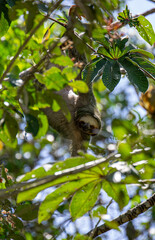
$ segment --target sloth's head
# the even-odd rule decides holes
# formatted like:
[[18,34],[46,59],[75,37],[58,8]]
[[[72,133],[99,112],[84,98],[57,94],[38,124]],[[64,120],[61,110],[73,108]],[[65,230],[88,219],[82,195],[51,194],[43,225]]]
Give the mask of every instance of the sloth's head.
[[78,127],[79,127],[81,131],[89,135],[94,136],[98,134],[100,130],[100,126],[99,121],[95,118],[89,115],[86,115],[80,118],[79,119],[77,123],[78,123]]
[[98,134],[101,128],[101,123],[100,114],[98,110],[92,106],[86,106],[82,108],[81,107],[78,111],[77,109],[75,120],[78,127],[84,135],[88,136],[94,136]]

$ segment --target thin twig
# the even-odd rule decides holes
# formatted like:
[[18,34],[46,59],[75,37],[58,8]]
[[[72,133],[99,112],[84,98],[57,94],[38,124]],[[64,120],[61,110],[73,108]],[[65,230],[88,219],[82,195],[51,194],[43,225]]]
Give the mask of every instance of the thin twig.
[[[139,15],[147,16],[151,14],[155,13],[155,8],[153,8],[149,10]],[[138,16],[137,14],[136,16]]]
[[67,24],[61,22],[51,17],[48,18],[53,21],[66,28],[67,26]]
[[[25,39],[24,43],[20,46],[17,52],[13,58],[8,65],[0,80],[0,85],[4,79],[9,71],[10,71],[11,68],[15,62],[19,55],[25,47],[31,38],[34,34],[40,27],[49,17],[49,14],[47,14],[47,15],[43,17],[43,18],[31,32],[29,36]],[[63,0],[58,0],[60,1],[56,1],[56,2],[52,7],[50,13],[50,14],[60,5]]]

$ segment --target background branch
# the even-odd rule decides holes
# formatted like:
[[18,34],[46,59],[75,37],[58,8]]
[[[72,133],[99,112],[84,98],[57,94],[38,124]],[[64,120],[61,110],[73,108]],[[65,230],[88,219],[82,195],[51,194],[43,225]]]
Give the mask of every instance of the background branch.
[[[107,224],[109,225],[111,222],[111,225],[116,224],[119,226],[134,219],[135,218],[146,211],[150,208],[155,205],[155,194],[153,194],[149,199],[144,202],[143,202],[135,207],[129,210],[125,213],[116,218]],[[94,229],[90,231],[87,235],[88,235],[94,238],[112,229],[112,226],[111,228],[105,224],[102,225],[98,227],[94,230]]]

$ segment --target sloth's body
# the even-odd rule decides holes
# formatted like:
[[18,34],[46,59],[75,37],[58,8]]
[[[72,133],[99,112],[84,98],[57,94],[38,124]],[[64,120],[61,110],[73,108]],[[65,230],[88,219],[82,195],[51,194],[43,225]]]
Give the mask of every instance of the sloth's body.
[[69,122],[66,118],[61,110],[57,112],[55,112],[50,108],[46,108],[41,110],[48,116],[49,125],[56,130],[63,136],[68,139],[72,140],[72,155],[77,155],[77,151],[81,149],[85,150],[84,149],[83,143],[85,140],[89,140],[91,135],[93,136],[97,134],[98,134],[99,131],[101,126],[100,114],[96,107],[96,102],[93,94],[91,89],[91,87],[89,92],[85,94],[75,94],[70,86],[68,86],[58,92],[55,93],[59,95],[60,95],[67,105],[68,108],[71,114],[71,121]]

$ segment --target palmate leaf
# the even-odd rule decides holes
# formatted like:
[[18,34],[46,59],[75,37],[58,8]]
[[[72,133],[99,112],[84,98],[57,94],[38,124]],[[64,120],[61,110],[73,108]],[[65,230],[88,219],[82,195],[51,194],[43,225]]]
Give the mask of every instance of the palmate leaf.
[[116,60],[110,61],[107,60],[107,61],[104,67],[102,78],[102,80],[105,86],[111,91],[116,87],[119,82],[121,77],[120,68],[118,62]]
[[35,187],[31,189],[31,188],[28,190],[25,190],[25,192],[23,187],[23,191],[19,193],[17,197],[17,201],[18,203],[29,200],[33,200],[37,195],[37,194],[43,190],[48,188],[51,187],[61,184],[67,183],[68,182],[75,181],[83,179],[88,178],[92,179],[92,175],[85,175],[85,173],[80,173],[76,174],[70,175],[62,177],[61,177],[57,179],[46,183],[46,180],[45,183]]
[[77,181],[73,181],[62,185],[53,192],[47,196],[43,202],[41,203],[38,214],[38,222],[40,223],[45,220],[49,219],[52,213],[56,210],[60,203],[69,198],[72,194],[85,185],[93,181],[95,179],[89,178],[85,179],[82,179]]
[[74,220],[82,216],[90,210],[95,204],[97,200],[101,188],[101,184],[99,181],[95,181],[86,185],[76,192],[73,197],[70,206],[70,212],[73,219]]
[[[82,165],[88,162],[92,161],[96,159],[94,156],[89,155],[86,157],[79,157],[69,158],[64,161],[61,161],[51,165],[51,169],[50,169],[47,171],[45,171],[44,167],[41,167],[33,170],[24,175],[23,178],[20,179],[21,182],[26,181],[30,179],[37,179],[45,177],[50,175],[50,176],[55,174],[56,172],[65,170],[66,169],[74,168],[75,167],[82,164]],[[23,191],[19,193],[17,198],[17,202],[21,202],[23,201],[30,200],[34,199],[39,192],[49,187],[50,187],[67,182],[75,180],[77,180],[85,178],[94,178],[96,174],[95,172],[88,171],[87,170],[85,175],[85,172],[76,174],[71,174],[67,176],[64,176],[54,180],[49,181],[51,182],[46,183],[46,180],[45,183],[39,186],[37,184],[34,188],[27,190],[26,189],[25,192],[23,187]]]
[[[97,178],[98,178],[98,173],[95,172],[93,167],[93,170],[88,170],[80,173],[67,175],[65,176],[60,177],[54,180],[51,179],[50,183],[49,181],[48,183],[46,179],[42,181],[41,180],[41,184],[36,184],[36,187],[34,182],[33,181],[32,186],[34,188],[31,188],[31,182],[30,185],[27,187],[30,187],[30,189],[26,190],[25,191],[23,186],[22,192],[19,193],[17,197],[17,202],[19,203],[28,200],[33,200],[36,196],[37,194],[43,190],[48,188],[51,187],[62,184],[74,181],[81,181],[81,179],[91,179],[91,181],[92,181]],[[43,173],[40,168],[40,172],[41,172],[43,176],[44,174],[46,177],[46,173]],[[39,172],[38,170],[37,175]]]
[[142,71],[140,70],[138,66],[136,66],[129,61],[127,57],[119,59],[119,61],[123,67],[127,72],[127,74],[128,78],[131,83],[136,85],[141,92],[145,92],[147,90],[148,86],[148,81],[146,77]]
[[121,21],[122,22],[123,22],[130,18],[130,12],[127,5],[126,4],[126,9],[122,11],[124,12],[119,13],[117,19]]

